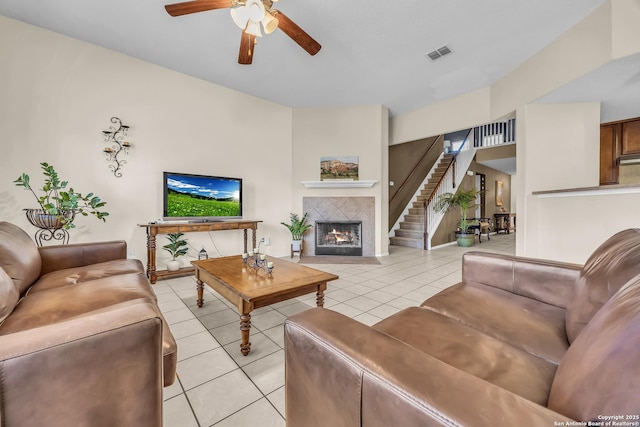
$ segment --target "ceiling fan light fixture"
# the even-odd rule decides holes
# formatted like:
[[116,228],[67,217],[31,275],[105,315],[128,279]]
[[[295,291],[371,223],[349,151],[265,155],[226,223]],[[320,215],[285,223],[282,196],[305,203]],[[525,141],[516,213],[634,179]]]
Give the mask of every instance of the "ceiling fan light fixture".
[[277,29],[279,21],[271,15],[271,13],[267,11],[264,17],[261,22],[262,23],[265,34],[270,34]]
[[239,28],[244,29],[249,21],[248,12],[244,6],[235,8],[231,9],[230,12],[232,18],[234,22]]
[[232,8],[230,12],[232,18],[235,24],[240,28],[255,36],[262,36],[260,29],[260,22],[265,19],[265,15],[266,13],[264,5],[261,0],[249,0],[242,6]]
[[264,5],[261,0],[248,0],[245,6],[249,11],[249,19],[254,22],[260,22],[264,18],[265,14],[265,9]]
[[245,32],[254,36],[258,37],[262,37],[262,34],[260,28],[260,23],[249,20],[246,27]]

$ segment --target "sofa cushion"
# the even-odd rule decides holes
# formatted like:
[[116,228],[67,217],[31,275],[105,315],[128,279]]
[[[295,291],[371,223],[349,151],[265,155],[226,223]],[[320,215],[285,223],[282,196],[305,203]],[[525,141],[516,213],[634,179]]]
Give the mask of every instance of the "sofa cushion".
[[517,394],[538,404],[546,406],[550,389],[556,370],[556,365],[513,346],[460,323],[450,318],[423,308],[411,307],[385,319],[373,326],[373,328],[392,336],[456,368]]
[[20,296],[15,286],[13,281],[4,270],[0,266],[0,326],[6,318],[11,314],[18,301]]
[[569,303],[567,310],[566,323],[568,340],[572,343],[598,310],[629,280],[640,273],[640,229],[628,229],[615,234],[596,249],[584,265],[576,282],[574,299]]
[[423,307],[449,317],[483,333],[507,342],[529,353],[545,359],[555,364],[559,364],[569,345],[566,334],[564,309],[500,289],[475,283],[462,282],[435,295],[422,303]]
[[143,299],[155,302],[155,297],[144,274],[124,274],[116,276],[103,278],[84,283],[80,286],[66,286],[35,293],[22,298],[12,313],[0,327],[0,335],[21,331],[47,325],[83,315],[99,309],[130,300]]
[[144,271],[142,264],[138,259],[119,259],[85,266],[53,271],[44,275],[37,280],[29,290],[29,295],[39,292],[64,286],[72,285],[112,276],[134,273],[143,273]]
[[36,245],[26,232],[13,224],[6,222],[0,222],[0,265],[12,279],[19,293],[22,294],[39,277],[41,270],[41,259]]
[[[549,408],[577,420],[597,420],[599,415],[622,415],[637,416],[640,411],[640,369],[640,276],[637,276],[626,284],[602,307],[572,344],[559,367],[550,393]],[[637,424],[638,418],[620,420]]]

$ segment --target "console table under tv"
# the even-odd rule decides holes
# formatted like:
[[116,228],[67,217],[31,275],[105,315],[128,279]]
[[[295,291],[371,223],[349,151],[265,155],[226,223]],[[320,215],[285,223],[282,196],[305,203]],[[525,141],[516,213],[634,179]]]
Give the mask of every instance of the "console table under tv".
[[208,232],[213,231],[242,229],[244,232],[244,253],[248,252],[247,240],[248,238],[248,230],[252,229],[252,248],[256,248],[256,234],[258,223],[263,221],[239,220],[225,220],[223,221],[186,223],[180,222],[168,222],[137,224],[141,227],[146,228],[147,238],[147,276],[152,284],[156,283],[158,277],[181,275],[194,272],[194,266],[183,267],[176,271],[156,270],[156,234],[162,234],[196,232]]

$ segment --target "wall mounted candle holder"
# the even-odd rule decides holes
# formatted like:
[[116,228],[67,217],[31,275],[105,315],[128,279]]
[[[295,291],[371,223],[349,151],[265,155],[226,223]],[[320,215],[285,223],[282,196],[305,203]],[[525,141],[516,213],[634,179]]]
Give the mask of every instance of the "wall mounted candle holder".
[[123,140],[127,133],[129,126],[123,124],[121,120],[116,117],[112,117],[111,121],[115,125],[109,126],[109,130],[102,131],[107,145],[103,150],[106,155],[106,162],[111,163],[109,167],[116,177],[122,177],[121,166],[126,163],[126,160],[118,157],[121,153],[128,154],[128,151],[131,146],[130,142]]

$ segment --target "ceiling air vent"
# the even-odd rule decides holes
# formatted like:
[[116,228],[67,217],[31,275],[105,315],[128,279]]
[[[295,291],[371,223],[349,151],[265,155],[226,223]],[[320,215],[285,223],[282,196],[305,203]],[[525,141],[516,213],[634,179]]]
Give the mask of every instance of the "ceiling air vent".
[[452,51],[447,45],[445,45],[441,47],[426,54],[430,59],[434,61],[447,55],[453,52]]

